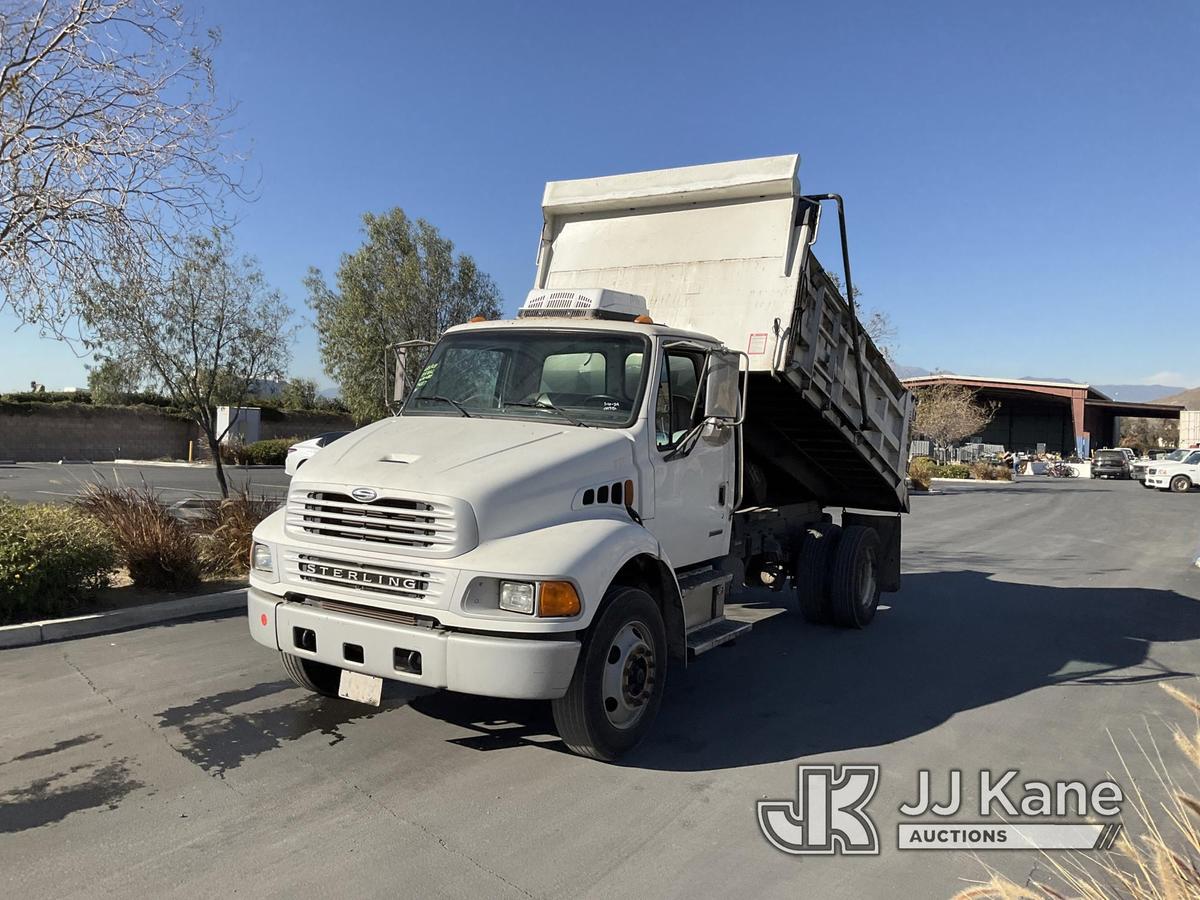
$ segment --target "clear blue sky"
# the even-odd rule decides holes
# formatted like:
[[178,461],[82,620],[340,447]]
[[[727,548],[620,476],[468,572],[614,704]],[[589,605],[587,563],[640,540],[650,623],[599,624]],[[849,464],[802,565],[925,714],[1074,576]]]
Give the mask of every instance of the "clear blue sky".
[[[1171,2],[939,3],[354,3],[209,1],[202,16],[225,33],[216,69],[222,91],[240,104],[239,126],[261,178],[260,199],[243,210],[237,238],[303,316],[302,275],[313,264],[332,276],[340,254],[358,245],[360,213],[397,206],[430,220],[495,277],[511,312],[532,282],[544,181],[799,151],[804,189],[842,192],[847,198],[854,270],[865,304],[891,313],[903,363],[967,373],[1199,385],[1197,307],[1200,281],[1200,8],[1193,0]],[[68,350],[0,318],[0,389],[17,389],[35,377],[51,388],[84,382],[83,364]],[[293,371],[326,383],[310,324],[295,347]]]

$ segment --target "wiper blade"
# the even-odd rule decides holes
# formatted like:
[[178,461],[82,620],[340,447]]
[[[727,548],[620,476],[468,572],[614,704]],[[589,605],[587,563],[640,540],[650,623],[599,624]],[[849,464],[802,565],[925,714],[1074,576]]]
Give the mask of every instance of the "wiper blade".
[[464,417],[473,417],[467,411],[459,402],[447,397],[440,395],[433,395],[417,398],[421,400],[431,400],[444,402],[454,407]]
[[591,426],[577,419],[558,406],[547,400],[546,402],[538,403],[533,403],[510,401],[502,401],[501,407],[513,407],[555,411],[571,424],[580,427],[591,427]]

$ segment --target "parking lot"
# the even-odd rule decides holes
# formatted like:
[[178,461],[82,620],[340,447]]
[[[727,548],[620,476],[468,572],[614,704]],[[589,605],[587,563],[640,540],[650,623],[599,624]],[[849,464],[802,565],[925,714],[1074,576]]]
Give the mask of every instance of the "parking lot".
[[[218,485],[212,468],[208,466],[97,463],[93,464],[20,463],[15,465],[0,466],[0,497],[7,497],[18,502],[67,502],[81,492],[89,481],[136,487],[151,485],[169,503],[191,498],[211,498],[220,496]],[[280,467],[229,467],[225,470],[232,488],[248,487],[254,494],[275,497],[284,495],[289,479]]]
[[[1135,483],[1023,478],[1016,483],[951,486],[915,498],[905,526],[905,583],[865,632],[810,627],[791,611],[762,624],[749,637],[672,672],[661,717],[650,739],[617,766],[591,762],[563,753],[544,706],[388,686],[381,709],[309,697],[286,681],[276,657],[249,639],[242,617],[214,619],[0,653],[0,870],[8,896],[294,894],[325,884],[338,894],[487,897],[740,895],[789,897],[948,896],[996,866],[1018,880],[1045,875],[1046,863],[1034,852],[897,851],[897,806],[915,798],[916,772],[928,767],[939,786],[952,766],[964,770],[968,804],[976,772],[1019,768],[1023,778],[1099,780],[1109,772],[1129,788],[1114,742],[1144,790],[1151,790],[1149,766],[1132,741],[1152,733],[1169,766],[1175,764],[1167,723],[1184,720],[1186,711],[1158,688],[1163,681],[1200,693],[1200,571],[1192,567],[1200,537],[1200,496],[1149,492]],[[883,780],[871,805],[883,846],[877,857],[791,857],[771,848],[756,826],[756,800],[795,797],[797,762],[879,763]],[[185,491],[180,474],[145,469],[154,484]],[[71,486],[23,471],[29,491]],[[742,598],[755,605],[773,605],[779,594]]]

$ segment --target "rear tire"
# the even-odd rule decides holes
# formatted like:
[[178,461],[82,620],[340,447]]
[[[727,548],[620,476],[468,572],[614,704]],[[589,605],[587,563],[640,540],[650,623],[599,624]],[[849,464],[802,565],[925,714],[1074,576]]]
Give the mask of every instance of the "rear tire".
[[1189,478],[1184,475],[1177,475],[1172,478],[1170,482],[1170,491],[1177,493],[1186,493],[1191,489],[1192,484]]
[[823,523],[807,529],[793,562],[793,582],[800,612],[806,621],[819,625],[831,624],[832,614],[829,590],[829,578],[833,557],[841,529],[833,524]]
[[832,616],[837,625],[848,628],[864,628],[873,620],[879,601],[879,576],[880,542],[877,532],[872,528],[861,526],[843,528],[833,559],[829,585]]
[[613,586],[605,596],[604,605],[585,639],[566,695],[551,702],[554,721],[560,737],[573,753],[602,761],[612,761],[638,744],[649,732],[662,701],[668,661],[665,626],[658,605],[646,591],[633,587]]
[[334,666],[300,657],[281,651],[282,664],[287,674],[296,685],[311,692],[325,696],[337,697],[342,670]]

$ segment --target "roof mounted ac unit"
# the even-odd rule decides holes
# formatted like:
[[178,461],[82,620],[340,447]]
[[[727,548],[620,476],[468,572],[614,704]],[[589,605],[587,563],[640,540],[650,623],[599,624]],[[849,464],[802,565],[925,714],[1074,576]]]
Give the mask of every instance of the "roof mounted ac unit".
[[605,289],[571,290],[558,290],[536,289],[529,292],[523,305],[518,312],[519,318],[548,317],[587,318],[631,321],[641,315],[648,315],[648,305],[642,296]]

